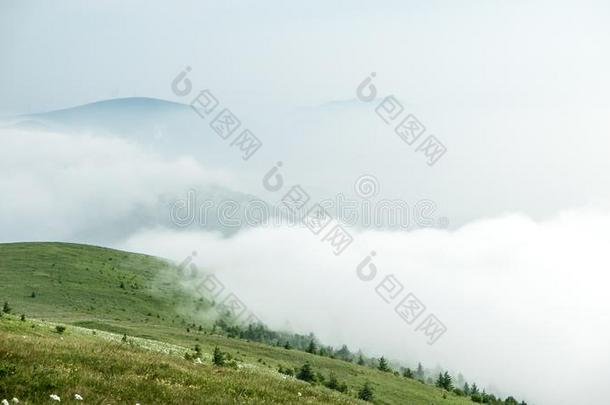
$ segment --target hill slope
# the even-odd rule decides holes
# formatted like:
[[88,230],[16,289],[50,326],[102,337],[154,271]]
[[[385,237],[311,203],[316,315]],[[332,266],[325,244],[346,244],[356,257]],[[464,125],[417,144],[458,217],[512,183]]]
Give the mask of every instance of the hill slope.
[[[154,257],[83,245],[55,243],[0,244],[0,300],[9,302],[14,315],[26,314],[27,321],[20,321],[17,316],[2,316],[0,322],[0,398],[17,396],[36,403],[56,391],[69,396],[76,392],[98,402],[110,403],[236,403],[357,403],[356,392],[369,381],[375,391],[375,404],[473,404],[468,399],[407,378],[340,360],[224,336],[214,332],[211,325],[185,315],[200,312],[209,304],[194,300],[180,291],[171,281],[159,282],[159,275],[174,270],[170,263]],[[306,361],[327,380],[331,372],[349,388],[345,395],[320,385],[312,385],[278,373],[278,367],[299,369]],[[216,346],[236,359],[235,368],[212,366],[210,360]],[[184,352],[192,353],[196,344],[201,348],[202,364],[184,358]],[[53,331],[54,325],[48,321],[69,324],[63,336]],[[186,328],[197,321],[203,328]],[[123,333],[132,344],[121,343]],[[176,312],[175,308],[188,308],[182,313]],[[45,319],[31,322],[28,318]],[[99,331],[93,337],[91,329]]]

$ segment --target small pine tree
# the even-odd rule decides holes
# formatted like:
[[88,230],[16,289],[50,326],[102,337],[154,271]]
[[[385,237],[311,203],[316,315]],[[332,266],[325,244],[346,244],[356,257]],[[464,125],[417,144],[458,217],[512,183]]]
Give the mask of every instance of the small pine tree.
[[317,352],[317,348],[313,339],[311,339],[309,344],[306,350],[307,353],[316,354]]
[[450,374],[446,371],[445,372],[443,375],[443,388],[449,391],[451,391],[453,388],[452,378]]
[[335,372],[331,372],[329,376],[328,382],[325,384],[327,388],[329,388],[335,390],[339,385],[338,379],[334,373]]
[[405,368],[403,371],[403,377],[410,378],[411,380],[414,376],[412,370],[409,368]]
[[339,359],[350,362],[352,361],[353,356],[347,345],[344,344],[335,354]]
[[463,387],[463,390],[466,395],[470,395],[470,387],[468,383],[466,382]]
[[442,372],[441,374],[440,372],[435,383],[435,386],[439,388],[443,388],[444,381]]
[[124,334],[121,340],[123,343],[127,343],[128,339],[127,340],[127,336],[128,335]]
[[225,354],[216,346],[213,352],[213,364],[217,366],[224,366],[225,364]]
[[23,313],[20,318],[21,321],[25,321],[26,319],[25,315]]
[[439,375],[435,383],[436,386],[443,389],[450,391],[453,389],[452,378],[446,370],[444,373],[439,373]]
[[473,395],[477,395],[479,394],[479,390],[476,384],[477,383],[473,383],[470,389],[470,394]]
[[462,373],[458,373],[458,376],[455,382],[456,387],[459,386],[463,386],[465,382],[466,382]]
[[379,360],[378,368],[380,371],[387,372],[391,371],[391,369],[389,367],[387,360],[386,360],[383,355]]
[[292,348],[292,347],[289,341],[286,341],[285,345],[284,346],[285,349],[287,350],[291,350]]
[[312,383],[316,381],[316,377],[314,372],[309,362],[306,362],[301,368],[296,375],[296,378],[304,381]]
[[123,281],[121,281],[120,286],[121,289],[125,289],[125,285]]
[[36,292],[33,291],[31,294],[31,298],[36,298],[37,295]]
[[340,383],[335,375],[332,371],[329,376],[329,377],[328,381],[324,384],[327,388],[335,390],[342,393],[346,393],[348,388],[346,384],[344,383]]
[[7,301],[5,301],[3,307],[3,312],[8,314],[10,313],[12,309]]
[[363,358],[362,354],[359,354],[357,362],[358,365],[364,366],[365,364],[364,358]]
[[374,393],[372,388],[368,382],[366,382],[362,388],[358,391],[358,398],[365,401],[372,402],[374,397]]
[[416,378],[419,380],[423,380],[425,376],[425,373],[423,367],[421,363],[418,363],[417,369],[415,373]]

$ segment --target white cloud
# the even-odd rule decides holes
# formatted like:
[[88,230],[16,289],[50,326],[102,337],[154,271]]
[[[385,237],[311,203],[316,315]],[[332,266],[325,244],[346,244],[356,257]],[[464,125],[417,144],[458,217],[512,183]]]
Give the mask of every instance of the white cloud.
[[213,183],[230,183],[230,177],[222,173],[207,171],[191,158],[167,160],[118,138],[99,137],[88,134],[73,136],[57,133],[8,129],[1,129],[2,148],[0,148],[0,189],[4,192],[0,205],[0,228],[2,232],[1,241],[82,239],[88,232],[111,225],[120,227],[138,219],[139,215],[158,208],[164,196],[182,194],[186,188]]
[[[420,361],[432,368],[438,364],[465,375],[483,385],[493,385],[508,393],[538,403],[570,404],[583,402],[602,403],[607,393],[602,380],[610,371],[608,343],[610,336],[610,304],[605,297],[609,261],[604,249],[610,241],[610,216],[606,212],[568,211],[542,223],[517,215],[475,221],[455,231],[423,230],[408,233],[372,231],[355,233],[355,245],[338,258],[305,228],[259,228],[242,231],[230,238],[202,232],[178,232],[161,228],[147,230],[137,223],[138,215],[153,209],[152,224],[160,224],[159,215],[167,215],[167,206],[158,204],[165,194],[183,195],[185,190],[197,184],[233,182],[226,174],[208,172],[192,159],[165,159],[119,139],[2,129],[3,146],[0,150],[0,188],[5,192],[0,203],[0,227],[3,241],[30,240],[63,240],[88,241],[180,260],[197,249],[199,265],[217,272],[224,283],[270,326],[304,332],[315,331],[326,343],[345,344],[412,363]],[[424,336],[405,324],[374,291],[377,281],[391,273],[426,304],[428,313],[434,313],[448,326],[448,332],[433,346],[426,345]],[[356,278],[355,267],[372,250],[378,252],[374,259],[380,273],[375,282],[365,283]],[[105,241],[95,230],[116,228],[116,233]],[[123,226],[134,220],[136,227]]]
[[[422,361],[429,367],[440,365],[454,371],[460,371],[480,384],[498,387],[504,395],[512,394],[536,403],[570,404],[577,403],[602,403],[608,393],[602,380],[610,371],[608,340],[610,336],[610,304],[605,297],[610,261],[603,248],[610,242],[610,214],[572,210],[546,222],[537,223],[518,215],[479,221],[452,232],[429,230],[410,232],[366,232],[354,234],[357,245],[338,257],[306,229],[288,228],[262,228],[246,231],[228,239],[197,232],[180,233],[159,229],[135,235],[118,247],[181,260],[196,249],[200,267],[211,270],[263,320],[277,328],[291,327],[300,332],[314,331],[324,340],[335,344],[344,343],[410,362]],[[415,293],[448,327],[447,333],[433,346],[428,346],[422,334],[405,325],[374,291],[376,283],[386,274],[393,274],[405,285],[405,290]],[[356,278],[355,267],[372,248],[377,251],[375,262],[380,272],[377,278],[368,284]]]

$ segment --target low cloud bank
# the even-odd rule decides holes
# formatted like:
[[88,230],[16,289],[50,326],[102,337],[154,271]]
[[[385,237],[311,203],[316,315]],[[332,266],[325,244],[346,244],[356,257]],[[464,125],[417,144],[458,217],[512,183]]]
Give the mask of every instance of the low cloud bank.
[[[0,206],[0,241],[58,240],[94,243],[181,260],[197,250],[196,263],[203,269],[211,271],[262,320],[273,328],[316,333],[323,341],[334,345],[346,343],[353,349],[361,348],[374,355],[385,355],[412,365],[421,360],[429,369],[439,365],[477,382],[479,386],[498,387],[503,395],[511,394],[537,404],[605,403],[610,392],[604,379],[610,374],[610,302],[607,298],[609,259],[606,250],[610,241],[610,213],[586,210],[568,211],[540,223],[518,214],[472,222],[454,231],[427,229],[410,232],[352,231],[355,243],[338,257],[307,229],[291,227],[258,228],[241,231],[229,238],[207,232],[171,230],[163,227],[149,228],[168,215],[167,195],[182,195],[193,186],[218,183],[226,186],[231,180],[227,175],[206,170],[191,158],[169,160],[119,139],[0,128],[0,188],[4,191]],[[426,307],[426,312],[410,326],[406,324],[375,290],[379,283],[391,274],[403,287],[400,297],[412,292]],[[415,326],[428,314],[433,314],[444,323],[448,331],[432,346]],[[357,277],[356,268],[373,250],[377,253],[371,260],[378,270],[376,279],[366,282]]]
[[167,207],[171,196],[182,195],[187,188],[215,183],[222,184],[230,183],[230,177],[225,173],[207,170],[190,157],[167,159],[121,139],[90,134],[72,135],[50,132],[4,128],[0,130],[0,189],[4,193],[0,205],[0,242],[43,240],[66,240],[95,243],[121,238],[147,224],[158,223],[168,217]]
[[[202,268],[215,273],[255,314],[272,327],[304,332],[313,331],[325,342],[336,344],[342,343],[413,364],[419,360],[432,369],[438,365],[463,374],[480,385],[499,389],[502,395],[511,394],[539,404],[603,403],[608,392],[603,380],[610,372],[610,350],[607,345],[610,335],[610,303],[606,296],[610,260],[605,250],[610,240],[610,214],[590,211],[571,211],[540,223],[518,215],[478,221],[454,231],[424,230],[409,232],[356,232],[354,245],[338,257],[306,229],[284,228],[261,228],[245,231],[229,238],[198,232],[178,232],[160,229],[139,233],[118,246],[128,250],[150,253],[180,261],[197,250],[196,263]],[[404,286],[403,295],[412,291],[447,327],[447,332],[433,345],[428,345],[424,335],[405,323],[374,289],[384,277],[391,274]],[[376,252],[373,262],[378,267],[378,276],[368,283],[357,278],[356,267],[372,250]]]

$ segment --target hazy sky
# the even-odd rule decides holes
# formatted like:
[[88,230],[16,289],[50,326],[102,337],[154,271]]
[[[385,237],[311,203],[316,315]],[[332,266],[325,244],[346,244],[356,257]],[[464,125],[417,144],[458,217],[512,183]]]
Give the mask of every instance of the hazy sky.
[[214,87],[234,104],[264,99],[297,107],[353,98],[355,85],[369,72],[376,71],[384,93],[396,93],[421,106],[432,104],[441,111],[450,106],[485,108],[525,106],[605,108],[603,95],[610,84],[604,74],[610,67],[608,53],[610,5],[604,1],[470,1],[462,4],[446,1],[388,1],[380,5],[369,1],[312,1],[302,2],[264,1],[183,2],[119,1],[90,2],[0,1],[0,44],[4,61],[0,67],[0,110],[17,112],[46,110],[112,97],[145,96],[172,97],[166,82],[187,64],[192,66],[200,83]]
[[[209,88],[271,145],[285,144],[283,156],[266,156],[260,167],[268,167],[280,159],[290,160],[286,170],[297,167],[302,182],[312,187],[326,186],[333,194],[350,189],[353,182],[362,172],[377,175],[388,198],[433,199],[454,224],[462,224],[477,217],[516,211],[544,219],[566,208],[610,205],[608,189],[609,108],[605,95],[610,92],[610,28],[610,4],[603,1],[471,1],[466,3],[398,1],[381,4],[351,1],[319,2],[246,1],[153,3],[149,1],[60,2],[0,1],[0,49],[4,58],[0,68],[0,114],[38,112],[116,97],[145,96],[189,102],[191,98],[179,99],[170,90],[169,82],[186,66],[192,66],[191,78],[196,88]],[[355,100],[355,87],[373,71],[380,98],[392,93],[446,145],[449,153],[431,170],[372,112],[374,107]],[[318,159],[313,168],[310,155],[326,147],[334,153]]]
[[[266,142],[261,154],[246,164],[225,149],[226,167],[210,167],[203,150],[186,145],[183,156],[165,156],[162,151],[102,131],[74,134],[0,127],[0,241],[58,240],[97,243],[179,259],[194,250],[200,251],[201,266],[218,271],[270,325],[312,331],[331,342],[345,342],[409,361],[420,359],[431,367],[439,364],[540,404],[602,403],[609,393],[599,376],[610,374],[608,305],[603,286],[607,285],[610,197],[610,104],[610,3],[603,1],[393,1],[380,3],[349,1],[221,1],[213,2],[89,1],[0,1],[0,116],[47,111],[105,99],[138,96],[190,102],[171,93],[170,82],[187,65],[195,89],[209,88]],[[258,228],[226,238],[200,230],[181,232],[164,228],[167,196],[183,196],[190,187],[211,183],[265,197],[259,179],[280,158],[287,177],[322,194],[353,191],[353,181],[364,173],[378,177],[382,198],[433,199],[452,222],[451,230],[422,230],[414,232],[354,231],[364,248],[335,261],[304,229]],[[403,278],[450,327],[445,340],[432,347],[421,343],[416,335],[400,326],[370,288],[358,284],[352,271],[369,249],[379,250],[379,266]],[[356,100],[356,86],[373,71],[379,98],[392,93],[448,147],[447,155],[430,168],[375,115],[374,105]],[[361,313],[369,314],[379,334],[360,334]],[[267,301],[269,286],[279,285],[274,302]],[[277,308],[273,303],[291,300],[292,308]],[[142,213],[160,221],[151,226]],[[316,307],[307,306],[312,293]]]

